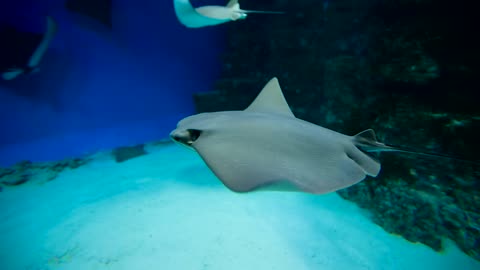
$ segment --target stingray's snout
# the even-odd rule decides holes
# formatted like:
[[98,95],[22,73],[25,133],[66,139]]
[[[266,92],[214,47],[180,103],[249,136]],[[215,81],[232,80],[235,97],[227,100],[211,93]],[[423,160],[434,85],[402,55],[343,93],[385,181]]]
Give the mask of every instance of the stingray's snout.
[[202,131],[193,129],[179,130],[178,129],[173,131],[170,134],[171,139],[174,141],[183,145],[190,146],[198,139]]

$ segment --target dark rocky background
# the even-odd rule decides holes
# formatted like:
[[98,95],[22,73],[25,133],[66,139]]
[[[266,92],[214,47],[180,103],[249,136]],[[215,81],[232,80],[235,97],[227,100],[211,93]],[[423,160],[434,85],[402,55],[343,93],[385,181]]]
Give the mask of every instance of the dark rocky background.
[[[479,160],[480,145],[479,66],[480,55],[474,1],[416,0],[337,0],[333,1],[305,0],[290,1],[282,0],[259,1],[245,0],[241,4],[243,9],[276,10],[288,11],[285,15],[251,15],[244,21],[228,24],[228,50],[223,56],[223,72],[212,92],[196,94],[194,98],[198,112],[243,109],[253,100],[268,79],[274,76],[278,77],[290,106],[297,117],[334,130],[351,135],[368,128],[374,128],[380,141],[421,151],[446,154],[469,160]],[[389,232],[401,235],[412,242],[421,242],[438,251],[442,250],[444,239],[450,238],[466,253],[480,261],[480,167],[477,163],[441,158],[431,158],[413,155],[386,153],[381,156],[383,168],[380,176],[339,192],[341,196],[369,210],[374,221]]]
[[86,16],[102,24],[108,28],[108,29],[112,29],[112,0],[65,0],[65,6],[67,10]]

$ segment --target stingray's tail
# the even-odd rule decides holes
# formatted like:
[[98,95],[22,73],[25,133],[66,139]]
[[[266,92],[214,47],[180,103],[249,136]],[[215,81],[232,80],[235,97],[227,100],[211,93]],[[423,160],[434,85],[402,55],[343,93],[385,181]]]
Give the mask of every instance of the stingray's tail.
[[396,148],[386,145],[377,141],[376,135],[373,129],[368,129],[359,133],[354,136],[353,137],[354,144],[362,150],[366,152],[379,152],[392,151],[396,151]]
[[423,152],[408,148],[404,147],[391,145],[387,145],[383,143],[377,141],[375,133],[372,129],[369,129],[359,133],[353,137],[354,142],[357,147],[362,150],[369,153],[390,152],[397,152],[422,156],[434,158],[440,158],[453,160],[475,164],[480,165],[480,161],[470,160],[454,156],[437,153]]
[[244,13],[252,13],[269,14],[285,14],[285,12],[279,11],[268,11],[252,10],[245,10],[241,9],[240,11]]

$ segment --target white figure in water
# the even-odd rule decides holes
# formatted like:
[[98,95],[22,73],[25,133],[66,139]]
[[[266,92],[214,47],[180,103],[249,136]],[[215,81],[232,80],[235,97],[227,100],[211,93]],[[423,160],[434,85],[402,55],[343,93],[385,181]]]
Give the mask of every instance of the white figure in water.
[[26,66],[20,67],[11,67],[6,71],[2,73],[2,78],[5,80],[10,80],[14,79],[22,74],[27,74],[37,72],[39,71],[39,65],[44,55],[48,49],[53,38],[57,31],[57,26],[55,22],[52,17],[48,16],[46,18],[47,23],[46,26],[46,31],[40,43],[32,54]]
[[191,4],[189,0],[174,0],[174,5],[176,16],[181,23],[187,27],[192,28],[198,28],[208,26],[216,25],[228,22],[242,19],[246,19],[248,13],[280,14],[284,12],[271,11],[267,11],[245,10],[241,9],[238,0],[230,0],[226,6],[210,5],[194,8]]

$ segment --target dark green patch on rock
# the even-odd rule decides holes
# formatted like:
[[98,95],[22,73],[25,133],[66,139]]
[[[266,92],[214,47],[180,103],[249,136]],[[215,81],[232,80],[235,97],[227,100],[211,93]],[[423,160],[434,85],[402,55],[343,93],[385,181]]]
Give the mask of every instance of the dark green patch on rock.
[[23,161],[14,165],[10,168],[0,169],[0,183],[6,186],[16,186],[32,182],[30,183],[42,184],[51,181],[57,177],[59,173],[68,168],[73,169],[77,168],[89,162],[90,158],[74,158],[53,162],[44,162],[34,163],[30,161]]
[[14,173],[14,170],[10,168],[0,168],[0,178],[1,178],[7,175]]
[[144,147],[143,143],[139,145],[127,147],[120,147],[113,150],[112,153],[117,163],[123,162],[140,156],[146,155],[147,153],[144,148]]

